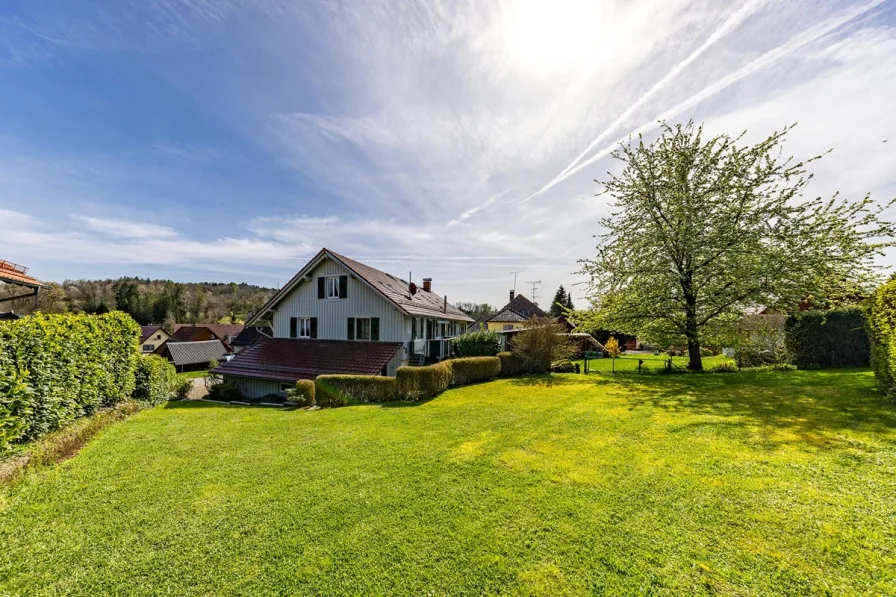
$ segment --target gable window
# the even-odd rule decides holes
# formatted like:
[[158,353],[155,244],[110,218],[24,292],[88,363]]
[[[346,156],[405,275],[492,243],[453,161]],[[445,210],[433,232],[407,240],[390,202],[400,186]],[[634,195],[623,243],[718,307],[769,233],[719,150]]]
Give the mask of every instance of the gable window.
[[339,280],[338,276],[330,276],[326,278],[326,293],[325,297],[329,299],[335,298],[339,298]]
[[348,276],[323,276],[318,278],[318,299],[343,299],[347,297]]
[[348,318],[347,323],[347,338],[350,340],[358,340],[379,341],[379,318]]
[[289,338],[317,338],[317,318],[309,317],[300,318],[290,317]]
[[153,344],[144,344],[142,348],[143,352],[153,352],[155,349],[155,345]]

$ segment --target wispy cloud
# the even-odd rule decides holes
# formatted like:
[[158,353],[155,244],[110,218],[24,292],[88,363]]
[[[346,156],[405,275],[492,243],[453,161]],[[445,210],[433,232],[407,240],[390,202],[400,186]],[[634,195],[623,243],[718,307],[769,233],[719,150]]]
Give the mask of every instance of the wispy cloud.
[[70,217],[77,222],[81,223],[91,230],[115,237],[134,239],[170,238],[176,236],[175,230],[170,227],[157,225],[150,223],[104,218],[99,218],[74,214]]

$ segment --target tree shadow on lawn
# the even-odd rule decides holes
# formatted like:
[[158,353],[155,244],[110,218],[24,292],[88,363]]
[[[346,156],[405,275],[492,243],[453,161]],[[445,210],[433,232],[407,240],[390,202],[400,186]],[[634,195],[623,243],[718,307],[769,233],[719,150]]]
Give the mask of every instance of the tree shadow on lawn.
[[186,409],[209,408],[227,408],[234,409],[245,408],[256,409],[260,408],[264,409],[282,411],[289,411],[300,410],[300,407],[285,405],[276,407],[274,406],[263,406],[255,404],[236,404],[196,400],[172,400],[165,403],[163,408],[168,409]]
[[770,442],[779,443],[789,438],[819,446],[830,446],[850,443],[844,432],[853,431],[886,435],[880,439],[896,443],[896,406],[878,391],[868,376],[857,370],[742,373],[732,374],[696,374],[665,376],[629,376],[617,380],[619,384],[630,389],[630,409],[646,406],[669,411],[720,417],[731,417],[732,421],[720,422],[702,421],[678,426],[677,431],[691,430],[710,425],[755,426],[779,432]]

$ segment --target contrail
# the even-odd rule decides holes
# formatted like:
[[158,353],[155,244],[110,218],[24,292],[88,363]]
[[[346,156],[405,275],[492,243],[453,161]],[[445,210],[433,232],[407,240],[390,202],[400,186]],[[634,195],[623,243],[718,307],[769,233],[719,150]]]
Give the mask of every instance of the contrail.
[[667,120],[675,117],[744,78],[824,36],[881,4],[886,0],[872,0],[862,6],[814,26],[787,42],[769,51],[742,67],[703,89],[694,95],[637,128],[576,166],[567,169],[538,191],[521,200],[522,203],[528,202],[579,171],[610,154],[620,143],[624,143],[629,137],[644,133],[658,127],[658,121]]
[[722,25],[711,34],[702,44],[658,81],[623,112],[596,138],[552,181],[544,187],[551,187],[555,182],[572,169],[595,147],[606,139],[612,131],[619,127],[647,101],[689,66],[709,48],[732,31],[761,6],[767,0],[747,0],[741,7],[729,16]]

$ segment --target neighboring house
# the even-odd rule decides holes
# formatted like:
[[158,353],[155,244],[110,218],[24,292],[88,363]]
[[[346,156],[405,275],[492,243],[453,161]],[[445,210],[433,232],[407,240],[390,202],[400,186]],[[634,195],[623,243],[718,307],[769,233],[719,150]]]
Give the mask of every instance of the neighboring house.
[[246,326],[233,340],[230,345],[234,353],[238,353],[245,349],[273,336],[273,332],[270,326]]
[[242,332],[245,326],[242,324],[198,324],[207,328],[227,345],[231,345],[233,340]]
[[18,300],[33,297],[35,307],[37,307],[38,295],[41,289],[46,287],[40,281],[28,275],[28,268],[24,266],[4,260],[0,259],[0,283],[18,286],[29,290],[27,293],[0,297],[0,303]]
[[526,322],[533,317],[545,317],[549,315],[542,310],[534,303],[522,295],[516,295],[512,289],[510,292],[510,302],[501,309],[486,321],[488,329],[494,331],[506,331],[522,329],[526,328]]
[[145,355],[151,354],[161,348],[170,338],[169,334],[162,329],[159,325],[149,325],[147,326],[141,326],[141,336],[140,341],[141,349],[141,353]]
[[211,360],[221,361],[229,352],[228,347],[220,340],[216,338],[211,340],[183,342],[177,342],[172,339],[165,343],[161,348],[160,355],[168,359],[179,371],[194,369],[203,369],[208,367]]
[[467,326],[467,332],[473,332],[488,329],[486,322],[492,317],[492,314],[483,314],[474,321]]
[[223,364],[215,371],[238,383],[246,396],[251,398],[281,392],[281,384],[294,384],[297,379],[312,379],[321,373],[376,374],[393,375],[400,365],[437,361],[449,355],[451,338],[464,332],[472,319],[432,291],[432,278],[424,278],[422,287],[323,248],[254,316],[247,322],[247,326],[257,326],[270,321],[273,338],[244,349],[231,361]]

